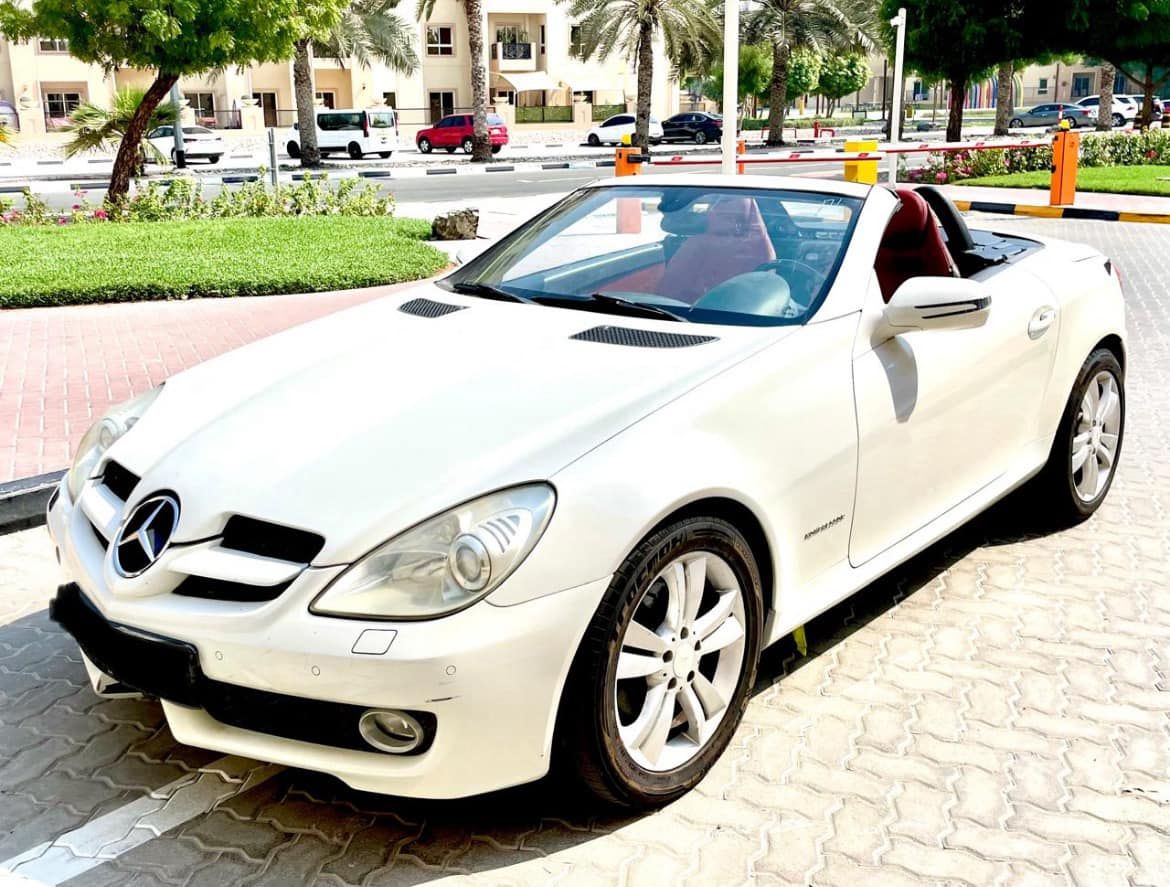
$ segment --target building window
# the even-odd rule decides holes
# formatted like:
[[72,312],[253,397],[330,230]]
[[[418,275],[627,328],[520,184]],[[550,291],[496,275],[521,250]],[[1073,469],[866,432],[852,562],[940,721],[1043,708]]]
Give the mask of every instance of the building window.
[[496,43],[515,44],[528,41],[521,39],[522,35],[522,28],[518,25],[511,24],[498,26],[496,30]]
[[570,45],[569,50],[570,56],[580,59],[583,58],[582,29],[581,25],[572,25],[570,28]]
[[50,92],[44,94],[44,102],[47,115],[51,118],[67,118],[81,103],[81,95],[77,92]]
[[215,108],[214,95],[209,92],[185,92],[184,97],[193,111],[196,118],[199,122],[209,121],[214,125],[215,117]]
[[539,27],[539,54],[543,56],[546,54],[546,25],[542,24]]
[[455,106],[454,91],[433,91],[429,93],[429,105],[431,117],[431,123],[437,123],[441,118],[453,114]]
[[335,93],[332,91],[319,91],[315,93],[315,100],[320,101],[323,107],[330,109],[336,108]]
[[1072,95],[1073,99],[1086,97],[1092,93],[1092,74],[1084,74],[1074,74],[1072,82]]
[[396,98],[396,92],[383,92],[382,95],[383,104],[393,109],[397,109]]
[[45,53],[67,53],[69,50],[69,44],[67,39],[42,39],[38,41],[39,51]]
[[1119,71],[1115,75],[1113,90],[1114,94],[1127,94],[1127,78],[1125,74]]
[[1039,84],[1037,90],[1038,94],[1047,94],[1048,90],[1048,78],[1039,78]]
[[427,55],[432,56],[454,56],[453,27],[448,25],[428,25],[426,29]]

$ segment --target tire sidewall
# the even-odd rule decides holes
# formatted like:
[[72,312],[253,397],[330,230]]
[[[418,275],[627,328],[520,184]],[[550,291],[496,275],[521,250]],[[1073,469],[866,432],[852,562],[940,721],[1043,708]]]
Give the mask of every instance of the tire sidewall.
[[[718,519],[690,518],[672,526],[652,537],[630,556],[605,595],[610,606],[599,608],[598,617],[607,616],[605,625],[595,627],[607,632],[608,640],[593,663],[586,686],[592,732],[604,774],[613,794],[627,804],[648,807],[674,799],[698,783],[726,748],[741,719],[754,683],[759,655],[763,621],[763,600],[758,568],[746,540],[732,525]],[[719,726],[702,751],[685,764],[671,771],[656,772],[645,770],[636,763],[620,739],[613,694],[620,642],[645,590],[667,564],[678,557],[705,550],[724,559],[735,573],[743,593],[745,620],[744,658],[739,685]]]
[[[1087,518],[1098,509],[1108,494],[1114,481],[1123,450],[1127,407],[1124,373],[1114,353],[1104,349],[1098,349],[1092,353],[1081,369],[1071,393],[1054,446],[1053,461],[1063,480],[1063,492],[1068,496],[1068,502],[1080,517]],[[1121,415],[1118,442],[1113,468],[1105,485],[1095,499],[1089,502],[1084,501],[1077,492],[1073,481],[1072,462],[1072,441],[1076,432],[1077,418],[1088,383],[1103,370],[1111,372],[1116,380],[1121,404]]]

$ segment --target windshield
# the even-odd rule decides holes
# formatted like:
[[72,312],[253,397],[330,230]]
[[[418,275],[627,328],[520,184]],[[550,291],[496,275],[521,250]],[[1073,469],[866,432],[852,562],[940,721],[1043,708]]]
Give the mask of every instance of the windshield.
[[862,200],[825,193],[768,189],[632,185],[579,190],[439,283],[444,287],[472,293],[475,286],[516,298],[599,311],[645,306],[694,322],[747,325],[799,324],[811,317],[831,286],[850,238]]

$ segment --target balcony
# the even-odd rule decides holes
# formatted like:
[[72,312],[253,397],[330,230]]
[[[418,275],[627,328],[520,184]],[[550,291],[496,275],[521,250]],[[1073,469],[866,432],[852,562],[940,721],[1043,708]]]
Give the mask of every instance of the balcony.
[[537,70],[537,56],[535,43],[526,42],[503,43],[491,43],[490,70],[494,73],[519,72],[532,72]]

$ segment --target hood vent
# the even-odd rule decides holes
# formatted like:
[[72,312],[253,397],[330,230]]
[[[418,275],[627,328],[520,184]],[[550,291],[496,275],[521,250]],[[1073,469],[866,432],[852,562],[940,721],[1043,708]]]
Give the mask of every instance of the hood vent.
[[398,310],[404,313],[425,318],[436,318],[462,310],[467,306],[455,305],[436,301],[425,298],[417,298],[401,304]]
[[295,563],[310,563],[324,547],[325,539],[318,534],[234,514],[226,523],[222,536],[222,547],[248,553]]
[[139,478],[117,462],[110,460],[105,466],[102,477],[102,483],[115,495],[124,502],[128,500],[133,490],[139,482]]
[[597,326],[569,337],[574,340],[633,347],[648,348],[684,348],[715,341],[718,337],[671,333],[614,326]]

